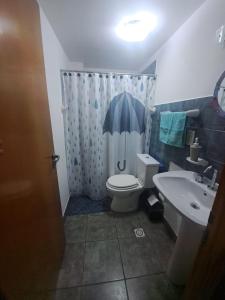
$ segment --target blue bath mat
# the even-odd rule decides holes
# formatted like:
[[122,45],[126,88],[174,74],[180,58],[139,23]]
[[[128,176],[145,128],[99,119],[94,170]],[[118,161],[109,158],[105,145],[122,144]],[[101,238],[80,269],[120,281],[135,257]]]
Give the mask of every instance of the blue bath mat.
[[110,209],[111,199],[107,197],[101,200],[93,200],[86,196],[71,196],[66,209],[65,216],[69,216],[83,214],[97,213],[107,211],[111,210]]

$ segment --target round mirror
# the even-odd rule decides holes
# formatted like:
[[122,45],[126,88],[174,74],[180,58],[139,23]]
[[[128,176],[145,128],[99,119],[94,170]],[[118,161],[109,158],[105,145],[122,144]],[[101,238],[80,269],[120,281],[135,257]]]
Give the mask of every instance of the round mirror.
[[224,72],[219,79],[216,85],[214,92],[214,97],[217,99],[218,103],[219,106],[222,111],[225,112],[225,72]]

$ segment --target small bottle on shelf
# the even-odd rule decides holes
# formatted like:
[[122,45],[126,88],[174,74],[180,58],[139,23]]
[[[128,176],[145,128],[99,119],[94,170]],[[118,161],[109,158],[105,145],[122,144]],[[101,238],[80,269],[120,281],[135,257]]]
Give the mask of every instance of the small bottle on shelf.
[[193,161],[197,162],[199,158],[199,154],[201,147],[199,144],[199,140],[196,136],[195,141],[190,147],[190,159]]

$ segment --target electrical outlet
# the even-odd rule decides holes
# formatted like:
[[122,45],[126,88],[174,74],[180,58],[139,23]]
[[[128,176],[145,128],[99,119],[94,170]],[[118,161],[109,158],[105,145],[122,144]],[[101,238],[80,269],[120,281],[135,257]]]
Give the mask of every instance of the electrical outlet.
[[225,48],[225,27],[223,24],[216,32],[216,38],[217,42],[221,48]]

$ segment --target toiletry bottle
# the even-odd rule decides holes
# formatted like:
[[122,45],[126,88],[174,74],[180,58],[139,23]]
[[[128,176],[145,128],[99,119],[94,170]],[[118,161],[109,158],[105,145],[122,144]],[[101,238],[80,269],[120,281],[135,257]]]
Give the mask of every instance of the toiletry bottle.
[[190,146],[190,158],[192,161],[196,161],[197,163],[199,156],[199,154],[201,147],[199,144],[198,138],[195,138],[195,142]]

